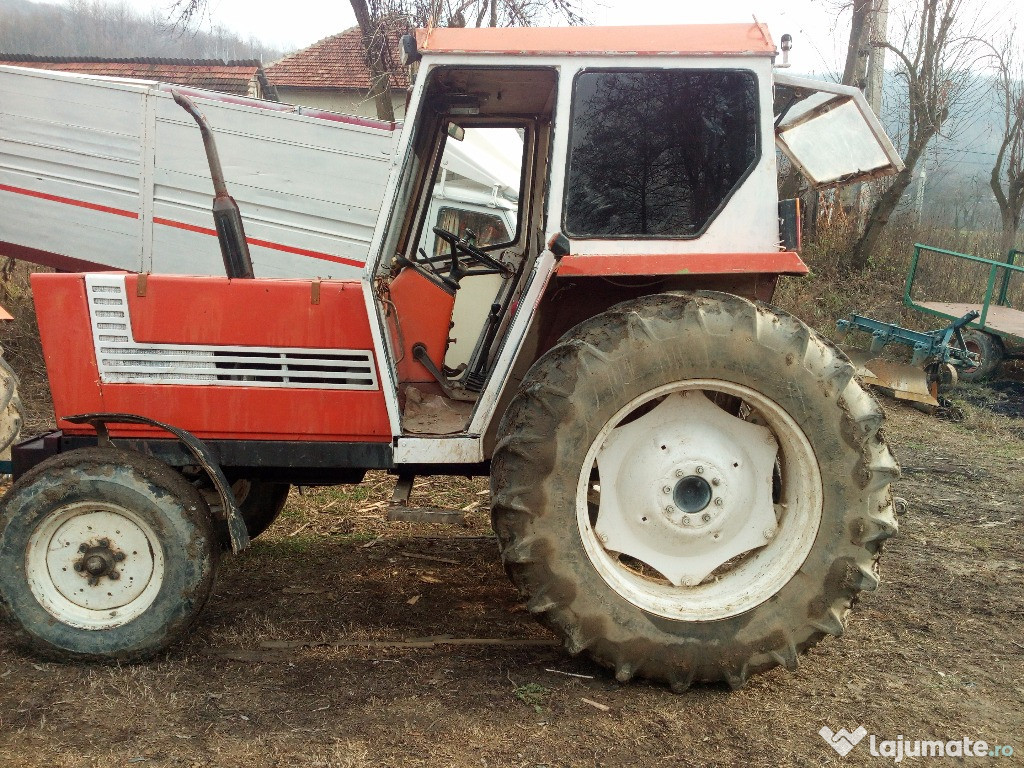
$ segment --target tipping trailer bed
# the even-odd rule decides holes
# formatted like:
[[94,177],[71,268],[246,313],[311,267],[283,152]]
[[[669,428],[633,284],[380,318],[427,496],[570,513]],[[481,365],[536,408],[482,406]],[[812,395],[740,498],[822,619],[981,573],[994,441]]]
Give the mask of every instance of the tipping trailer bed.
[[[1002,262],[924,245],[916,244],[905,284],[904,301],[906,306],[934,316],[955,320],[972,311],[977,311],[980,315],[970,326],[999,336],[1015,348],[1024,345],[1024,265],[1018,264],[1018,259],[1024,252],[1012,249]],[[952,259],[953,268],[944,275],[939,292],[947,299],[957,292],[957,281],[952,273],[958,266],[967,269],[975,269],[978,277],[985,273],[982,281],[972,283],[968,280],[959,290],[958,300],[940,300],[932,295],[937,291],[924,286],[920,268],[923,258],[936,259],[943,257]]]
[[[1000,336],[1009,336],[1024,341],[1024,311],[1002,306],[989,306],[983,328]],[[973,311],[981,312],[985,311],[985,304],[950,303],[938,302],[921,302],[920,308],[926,309],[939,316],[953,318],[958,317]]]
[[390,173],[400,127],[395,124],[141,80],[127,80],[0,66],[0,254],[65,270],[115,269],[172,274],[223,274],[223,264],[210,216],[212,181],[200,136],[193,119],[172,100],[171,90],[178,90],[192,98],[207,118],[215,134],[229,188],[241,208],[257,277],[358,278],[362,272]]

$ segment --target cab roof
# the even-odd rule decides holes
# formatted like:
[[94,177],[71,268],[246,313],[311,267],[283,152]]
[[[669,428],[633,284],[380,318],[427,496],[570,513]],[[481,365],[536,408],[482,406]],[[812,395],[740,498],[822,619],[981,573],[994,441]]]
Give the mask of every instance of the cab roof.
[[758,23],[597,27],[583,26],[548,28],[466,28],[438,27],[417,30],[417,44],[421,53],[468,54],[581,55],[736,56],[775,56],[776,48],[765,25]]

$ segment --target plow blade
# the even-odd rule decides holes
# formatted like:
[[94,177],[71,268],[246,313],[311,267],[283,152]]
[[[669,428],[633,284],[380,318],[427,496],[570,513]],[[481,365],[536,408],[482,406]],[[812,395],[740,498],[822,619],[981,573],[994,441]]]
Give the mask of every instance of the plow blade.
[[880,358],[867,351],[855,349],[843,349],[856,367],[858,376],[865,382],[879,387],[897,399],[906,400],[934,407],[938,407],[937,391],[929,381],[924,369],[909,364]]

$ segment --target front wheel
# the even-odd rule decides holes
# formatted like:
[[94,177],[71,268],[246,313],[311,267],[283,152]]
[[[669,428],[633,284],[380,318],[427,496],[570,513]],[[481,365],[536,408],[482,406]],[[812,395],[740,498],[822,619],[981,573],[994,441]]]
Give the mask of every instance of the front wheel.
[[27,646],[46,657],[128,661],[151,657],[182,636],[194,621],[211,593],[219,552],[204,499],[177,472],[149,457],[117,449],[93,448],[70,452],[42,463],[18,480],[0,502],[0,611]]
[[798,654],[826,634],[842,634],[846,615],[861,590],[875,588],[881,543],[897,530],[889,486],[899,469],[878,432],[884,417],[876,402],[856,382],[852,365],[831,345],[791,315],[732,296],[705,292],[689,295],[660,295],[627,302],[580,325],[534,365],[503,420],[492,464],[493,519],[507,572],[526,597],[529,609],[563,638],[570,652],[587,651],[624,681],[637,674],[684,689],[695,680],[742,685],[750,674],[782,664],[795,668]]
[[964,381],[971,383],[981,382],[993,378],[1005,357],[1005,352],[1001,339],[989,333],[975,329],[968,329],[963,333],[966,349],[979,356],[979,364],[973,367],[960,370],[960,378]]

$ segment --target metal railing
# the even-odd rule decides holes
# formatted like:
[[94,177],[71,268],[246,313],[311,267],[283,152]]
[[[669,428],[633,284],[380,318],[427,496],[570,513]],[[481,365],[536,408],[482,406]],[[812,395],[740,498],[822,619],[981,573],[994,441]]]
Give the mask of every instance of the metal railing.
[[995,306],[1011,307],[1008,296],[1011,277],[1015,274],[1024,275],[1024,265],[1017,264],[1017,257],[1023,255],[1024,251],[1014,249],[1010,250],[1005,261],[998,261],[919,244],[915,244],[914,251],[906,279],[904,293],[904,304],[921,312],[945,318],[953,318],[953,315],[936,310],[918,303],[913,296],[914,284],[918,274],[919,263],[923,254],[933,253],[974,263],[989,266],[988,277],[984,296],[980,302],[963,299],[957,303],[980,304],[980,317],[970,325],[984,329],[990,307],[993,303],[993,295],[996,295]]

